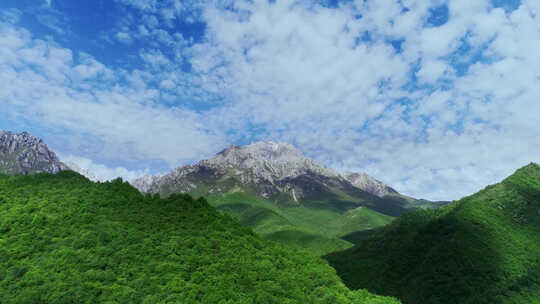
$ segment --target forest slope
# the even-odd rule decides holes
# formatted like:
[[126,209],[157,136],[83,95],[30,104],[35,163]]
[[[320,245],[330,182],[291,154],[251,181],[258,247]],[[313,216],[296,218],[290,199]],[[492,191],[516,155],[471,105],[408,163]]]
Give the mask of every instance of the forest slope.
[[489,186],[476,194],[437,209],[418,211],[406,214],[355,247],[342,252],[331,253],[326,258],[336,269],[346,284],[352,288],[365,288],[372,292],[395,296],[408,304],[429,304],[434,303],[455,304],[540,303],[540,166],[532,163],[520,169],[499,184]]
[[349,291],[324,260],[259,237],[230,217],[219,213],[203,199],[193,200],[189,195],[173,195],[163,200],[157,195],[142,195],[134,188],[119,179],[112,182],[93,183],[73,171],[63,171],[55,175],[15,176],[0,175],[0,291],[0,303],[206,303],[397,303],[394,299],[373,296],[365,291]]

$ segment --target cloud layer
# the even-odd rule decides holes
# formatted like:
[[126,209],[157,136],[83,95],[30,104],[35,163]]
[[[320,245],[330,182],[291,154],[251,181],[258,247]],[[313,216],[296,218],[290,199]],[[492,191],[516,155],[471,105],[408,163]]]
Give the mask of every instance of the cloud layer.
[[196,71],[207,76],[207,89],[225,91],[233,101],[228,109],[235,119],[244,118],[265,131],[252,137],[264,139],[269,138],[290,141],[330,166],[367,171],[405,193],[433,199],[455,199],[473,192],[490,183],[494,183],[528,162],[540,160],[537,122],[540,104],[533,99],[540,93],[540,75],[536,53],[540,48],[540,25],[536,14],[540,7],[536,1],[523,1],[517,10],[511,11],[493,7],[489,1],[455,1],[434,3],[446,8],[448,16],[434,25],[429,22],[433,9],[426,1],[389,1],[360,1],[333,9],[306,2],[290,1],[239,3],[232,9],[209,8],[204,15],[209,31],[207,43],[196,45],[192,62]]
[[[458,199],[503,178],[530,161],[540,162],[540,130],[537,126],[540,110],[540,60],[536,54],[540,51],[540,5],[537,1],[523,0],[518,7],[496,7],[488,0],[420,1],[407,0],[349,1],[334,7],[310,1],[248,1],[204,2],[133,0],[118,0],[129,13],[118,17],[117,27],[104,34],[105,43],[127,45],[136,53],[137,65],[122,67],[107,66],[90,54],[71,50],[51,40],[38,39],[28,30],[17,25],[18,13],[4,12],[0,30],[0,80],[7,85],[0,89],[0,98],[6,106],[0,112],[13,118],[22,117],[34,123],[71,130],[71,140],[78,142],[89,136],[99,139],[103,146],[83,158],[138,162],[160,160],[174,166],[206,157],[229,144],[263,140],[280,140],[292,143],[309,156],[337,169],[365,171],[406,194],[436,200]],[[181,23],[183,30],[174,25]]]
[[135,161],[146,159],[162,159],[174,166],[179,161],[191,161],[224,145],[223,137],[219,135],[220,130],[210,130],[204,123],[204,117],[192,110],[179,106],[165,106],[160,103],[160,91],[147,84],[155,79],[149,72],[138,70],[127,71],[109,69],[89,55],[84,53],[73,54],[71,50],[62,47],[53,42],[33,39],[31,33],[6,23],[0,23],[0,68],[3,72],[0,76],[0,81],[4,84],[0,92],[0,99],[4,101],[3,114],[15,120],[22,118],[49,126],[67,129],[80,135],[89,134],[98,138],[104,143],[103,151],[110,157],[120,157]]

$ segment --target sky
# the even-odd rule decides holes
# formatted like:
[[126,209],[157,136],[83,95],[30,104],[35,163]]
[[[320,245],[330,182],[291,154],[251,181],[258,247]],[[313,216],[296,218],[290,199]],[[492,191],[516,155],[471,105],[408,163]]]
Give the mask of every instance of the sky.
[[366,172],[406,195],[433,200],[455,200],[501,180],[529,162],[540,162],[540,0],[345,0],[251,0],[198,1],[162,0],[1,0],[0,9],[0,129],[16,132],[26,131],[43,139],[64,161],[72,161],[104,180],[120,176],[127,180],[147,174],[160,173],[207,158],[231,144],[242,145],[264,140],[290,143],[306,155],[335,170]]

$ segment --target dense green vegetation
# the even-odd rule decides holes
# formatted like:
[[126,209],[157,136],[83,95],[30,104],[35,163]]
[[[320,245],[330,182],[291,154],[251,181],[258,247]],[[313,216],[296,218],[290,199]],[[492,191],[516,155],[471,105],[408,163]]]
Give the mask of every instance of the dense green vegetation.
[[366,240],[360,242],[359,246],[344,251],[330,254],[326,258],[350,288],[365,288],[372,292],[395,296],[408,304],[453,303],[468,304],[495,304],[499,303],[526,304],[540,304],[540,165],[530,164],[498,184],[487,187],[478,193],[437,209],[418,211],[404,215]]
[[40,174],[33,176],[0,176],[0,304],[41,303],[262,303],[374,303],[382,304],[399,303],[393,299],[374,296],[363,290],[353,292],[347,289],[323,259],[261,238],[229,216],[219,213],[203,199],[193,200],[189,195],[173,195],[163,200],[157,195],[143,195],[122,180],[104,183],[93,183],[72,171],[63,171],[56,175]]
[[384,228],[383,227],[379,227],[377,228],[369,229],[358,231],[353,232],[345,235],[340,238],[342,239],[353,244],[358,244],[372,236],[378,231],[379,231]]
[[392,221],[392,217],[374,211],[365,207],[361,207],[345,212],[335,209],[320,209],[310,206],[302,206],[290,204],[278,204],[258,197],[248,191],[234,191],[224,194],[208,196],[209,203],[219,210],[231,215],[236,218],[244,225],[251,228],[257,233],[268,238],[296,248],[304,248],[314,254],[321,255],[338,250],[342,250],[351,247],[352,243],[339,238],[352,232],[384,226]]

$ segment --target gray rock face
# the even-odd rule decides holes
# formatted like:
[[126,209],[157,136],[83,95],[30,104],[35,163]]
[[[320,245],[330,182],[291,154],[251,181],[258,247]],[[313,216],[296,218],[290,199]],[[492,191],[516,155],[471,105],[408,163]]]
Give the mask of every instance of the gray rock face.
[[201,165],[226,171],[228,169],[232,169],[243,175],[248,182],[256,182],[264,181],[273,184],[277,181],[286,178],[293,178],[310,172],[326,176],[338,176],[335,172],[320,165],[310,158],[306,158],[296,149],[291,145],[286,143],[264,142],[258,142],[244,147],[232,146],[215,155],[212,159],[202,161]]
[[152,187],[156,187],[160,182],[163,182],[162,179],[165,176],[161,174],[157,175],[146,175],[140,178],[134,180],[130,182],[137,189],[142,192],[154,192]]
[[55,173],[60,171],[69,169],[65,164],[61,162],[53,151],[49,150],[42,140],[25,132],[19,133],[14,133],[6,131],[0,131],[0,173],[11,174],[33,174],[42,172]]
[[365,174],[355,174],[341,175],[317,163],[312,159],[304,157],[300,152],[291,145],[286,143],[266,142],[258,142],[243,147],[231,146],[207,160],[203,160],[194,165],[183,166],[175,169],[168,174],[143,177],[130,182],[142,192],[146,192],[167,194],[173,192],[197,193],[203,195],[225,192],[235,187],[249,187],[255,190],[260,197],[267,198],[274,198],[284,193],[289,195],[296,203],[309,193],[314,191],[307,188],[308,180],[317,181],[318,188],[323,187],[337,189],[350,192],[350,188],[355,188],[380,197],[396,191]]
[[360,173],[348,172],[344,174],[343,173],[343,177],[350,182],[355,186],[361,189],[379,197],[383,197],[388,195],[397,194],[399,193],[397,191],[381,182],[370,176],[365,173]]
[[[182,166],[165,175],[145,176],[130,182],[142,192],[158,192],[164,188],[174,188],[176,192],[189,192],[197,188],[200,180],[205,179],[217,180],[231,178],[243,185],[255,185],[261,196],[266,197],[282,192],[294,192],[290,185],[281,185],[280,181],[289,178],[294,178],[303,174],[312,173],[326,176],[339,177],[335,172],[320,165],[311,159],[305,157],[296,149],[287,143],[259,142],[244,147],[232,146],[220,152],[210,159],[201,161],[194,165]],[[211,187],[207,192],[214,193],[224,190],[217,187]]]

